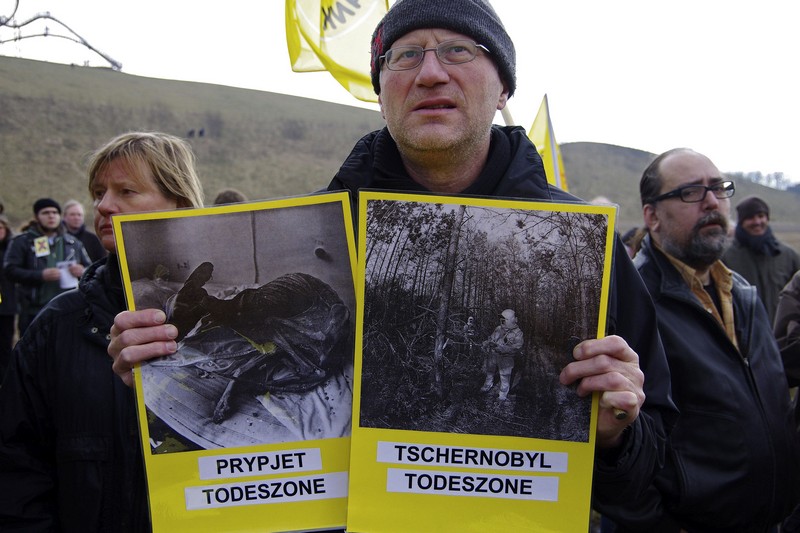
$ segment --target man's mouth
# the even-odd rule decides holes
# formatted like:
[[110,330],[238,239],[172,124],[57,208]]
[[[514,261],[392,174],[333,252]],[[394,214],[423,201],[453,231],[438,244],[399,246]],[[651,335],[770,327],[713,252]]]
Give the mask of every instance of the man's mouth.
[[708,228],[714,226],[719,228],[724,231],[727,231],[727,225],[725,217],[718,213],[712,213],[700,219],[696,225],[697,230]]
[[440,110],[454,109],[456,106],[449,98],[428,98],[419,102],[414,108],[415,111]]

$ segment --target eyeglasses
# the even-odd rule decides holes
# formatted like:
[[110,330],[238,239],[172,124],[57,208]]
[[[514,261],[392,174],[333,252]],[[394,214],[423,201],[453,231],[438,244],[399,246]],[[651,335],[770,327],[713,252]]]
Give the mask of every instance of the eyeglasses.
[[414,69],[422,63],[425,52],[435,51],[438,60],[444,64],[453,65],[466,63],[472,61],[476,58],[479,48],[490,54],[490,52],[486,47],[469,40],[452,40],[443,42],[432,48],[425,48],[416,45],[398,46],[389,50],[383,55],[378,58],[386,63],[388,70],[399,71]]
[[703,201],[709,191],[718,199],[731,198],[735,192],[735,184],[731,181],[723,181],[710,186],[700,185],[689,185],[680,187],[644,202],[648,204],[654,204],[659,201],[671,198],[680,198],[682,202],[690,203],[694,203]]

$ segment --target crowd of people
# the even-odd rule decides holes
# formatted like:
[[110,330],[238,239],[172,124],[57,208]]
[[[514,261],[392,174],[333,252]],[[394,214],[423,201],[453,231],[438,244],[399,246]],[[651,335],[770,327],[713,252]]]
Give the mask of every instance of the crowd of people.
[[[800,268],[797,253],[778,241],[769,228],[769,206],[756,196],[738,202],[735,231],[729,219],[736,188],[707,157],[684,147],[661,153],[643,172],[640,182],[643,229],[625,244],[619,237],[614,250],[606,336],[577,343],[559,379],[582,395],[599,394],[592,506],[603,515],[607,531],[766,532],[799,531],[800,445],[790,387],[800,384]],[[203,196],[188,143],[162,133],[125,133],[96,150],[87,173],[96,236],[105,252],[94,251],[79,202],[66,202],[63,224],[60,204],[47,196],[33,202],[33,219],[25,231],[14,237],[7,220],[0,217],[0,244],[4,250],[1,318],[5,376],[0,391],[0,486],[15,489],[0,491],[0,529],[23,531],[147,531],[147,493],[135,417],[131,370],[137,363],[176,352],[178,331],[160,308],[126,311],[110,217],[119,213],[202,206]],[[516,89],[514,42],[486,0],[397,0],[374,31],[371,45],[371,76],[386,126],[360,138],[327,188],[355,193],[362,188],[561,201],[581,201],[548,183],[539,154],[523,128],[492,124]],[[496,359],[487,362],[484,388],[490,389],[498,372],[500,399],[507,395],[509,365],[504,360],[525,341],[515,330],[514,310],[507,309],[493,336]],[[11,351],[8,316],[17,313],[19,340]]]
[[[109,334],[115,315],[126,308],[111,219],[114,214],[203,206],[203,190],[195,171],[193,153],[186,141],[162,133],[126,133],[110,141],[94,153],[88,169],[88,191],[93,200],[95,233],[107,253],[81,273],[78,288],[55,296],[42,308],[16,344],[0,390],[0,485],[7,489],[0,492],[0,529],[7,531],[121,531],[140,532],[149,530],[146,487],[133,391],[113,375],[107,352]],[[35,206],[54,206],[55,201],[36,202]],[[4,271],[9,272],[10,255],[7,251]],[[84,252],[75,238],[76,250]],[[11,249],[22,236],[12,240]]]

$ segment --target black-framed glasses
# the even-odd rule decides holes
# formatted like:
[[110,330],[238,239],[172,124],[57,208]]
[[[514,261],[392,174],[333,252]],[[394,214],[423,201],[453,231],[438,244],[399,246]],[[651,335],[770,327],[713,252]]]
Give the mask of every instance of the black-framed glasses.
[[722,181],[709,186],[696,184],[683,186],[648,200],[646,204],[654,204],[659,201],[671,198],[680,198],[681,202],[694,203],[703,201],[709,191],[718,199],[731,198],[735,192],[735,185],[733,181]]
[[490,51],[486,47],[469,40],[460,39],[442,42],[433,48],[426,48],[416,45],[397,46],[389,50],[383,55],[379,57],[386,65],[389,70],[398,71],[414,69],[422,63],[425,53],[429,51],[435,51],[438,60],[444,64],[453,65],[466,63],[472,61],[476,58],[479,48],[490,54]]

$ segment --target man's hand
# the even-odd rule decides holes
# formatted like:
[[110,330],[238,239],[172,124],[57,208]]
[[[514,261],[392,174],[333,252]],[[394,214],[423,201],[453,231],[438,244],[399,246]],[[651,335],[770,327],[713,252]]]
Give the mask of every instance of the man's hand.
[[60,279],[61,275],[60,269],[53,267],[49,267],[51,268],[46,268],[42,270],[42,277],[43,281],[47,282],[52,281],[57,281]]
[[108,349],[108,353],[114,361],[112,369],[128,386],[133,386],[133,378],[132,369],[134,365],[153,358],[171,354],[177,350],[177,344],[174,339],[178,336],[177,328],[170,324],[165,324],[166,316],[163,311],[156,309],[145,309],[136,311],[123,311],[116,316],[111,331],[111,339]]
[[73,277],[79,278],[83,275],[85,268],[82,264],[78,263],[73,263],[68,266],[68,270]]
[[577,393],[582,397],[595,392],[600,392],[596,444],[598,448],[614,448],[622,442],[622,434],[625,428],[637,418],[645,399],[643,388],[644,376],[639,367],[639,357],[620,336],[610,336],[605,338],[586,340],[577,345],[573,351],[574,362],[568,364],[562,371],[559,379],[562,384],[567,385],[577,382]]

